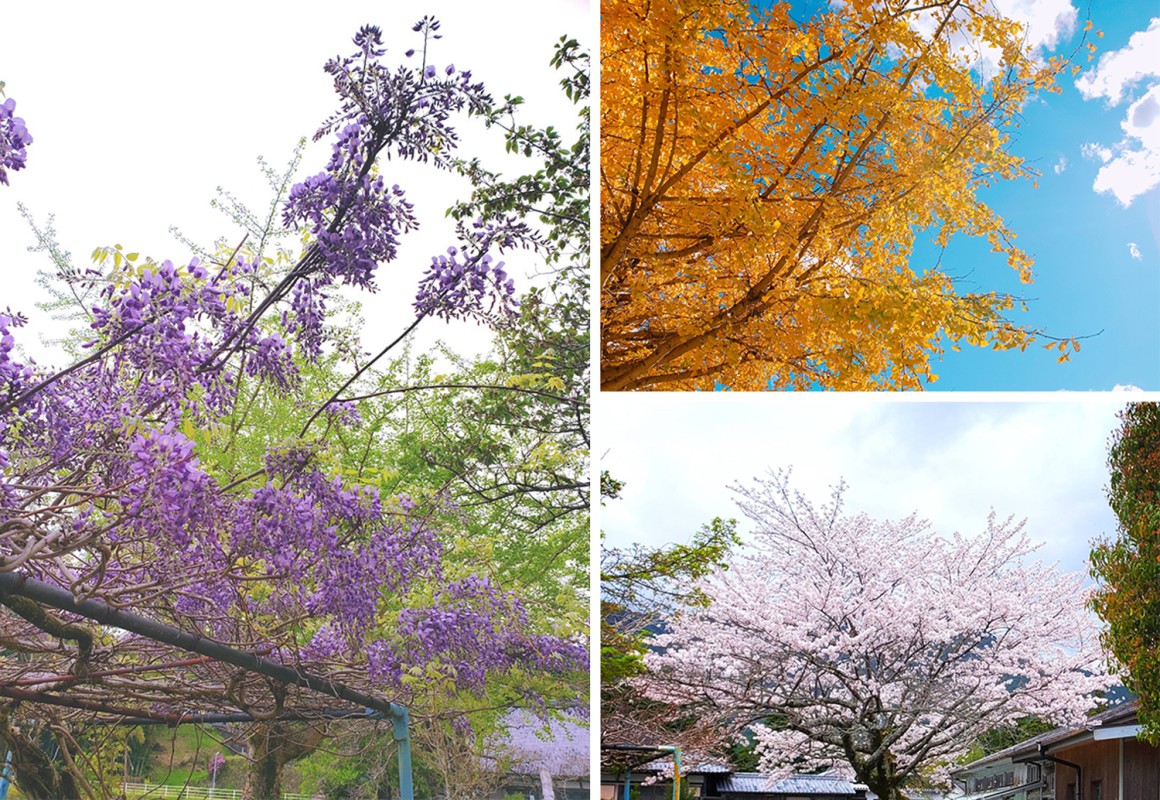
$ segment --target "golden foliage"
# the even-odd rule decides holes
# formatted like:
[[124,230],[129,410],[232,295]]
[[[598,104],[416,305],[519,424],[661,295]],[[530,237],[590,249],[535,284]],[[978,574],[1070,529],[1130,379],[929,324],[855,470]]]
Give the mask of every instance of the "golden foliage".
[[1032,281],[1031,258],[1017,247],[1002,220],[976,197],[979,188],[998,180],[1036,175],[1008,150],[1005,130],[1032,91],[1052,89],[1067,60],[1037,63],[1024,44],[1021,27],[974,0],[854,0],[802,22],[784,1],[758,13],[746,2],[711,0],[604,0],[602,4],[601,193],[602,386],[607,390],[712,388],[717,381],[738,389],[822,387],[836,389],[920,388],[944,343],[1024,349],[1041,334],[1009,319],[1019,300],[1000,293],[962,293],[937,264],[915,265],[910,258],[917,230],[930,229],[942,245],[956,232],[986,238],[1026,283]]

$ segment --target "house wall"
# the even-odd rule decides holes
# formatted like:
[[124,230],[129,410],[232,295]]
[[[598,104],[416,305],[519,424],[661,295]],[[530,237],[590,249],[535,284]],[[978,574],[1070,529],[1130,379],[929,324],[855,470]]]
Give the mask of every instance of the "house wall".
[[[966,790],[968,794],[984,793],[988,791],[1020,785],[1029,782],[1033,776],[1038,780],[1039,772],[1038,765],[1020,763],[1015,765],[1008,761],[1004,761],[973,773],[966,779]],[[1024,800],[1026,793],[1020,793],[1014,796],[1014,800]]]
[[1125,800],[1160,800],[1160,748],[1148,744],[1134,739],[1124,740],[1124,792]]
[[[665,779],[645,785],[644,781],[650,777],[650,773],[633,773],[631,795],[637,800],[672,800],[673,788],[671,780]],[[621,800],[624,795],[624,774],[602,773],[599,796],[604,800],[610,798]],[[705,795],[705,776],[701,774],[690,774],[682,777],[682,793],[700,798]]]
[[[1107,741],[1091,741],[1072,747],[1062,749],[1053,753],[1056,757],[1076,763],[1082,767],[1082,800],[1094,800],[1092,788],[1095,781],[1102,781],[1102,800],[1122,800],[1118,794],[1119,778],[1119,753],[1120,743],[1117,739]],[[1077,782],[1075,770],[1057,763],[1055,783],[1058,800],[1070,800],[1067,791],[1068,785]],[[1123,800],[1138,800],[1138,796],[1125,792],[1126,796]]]

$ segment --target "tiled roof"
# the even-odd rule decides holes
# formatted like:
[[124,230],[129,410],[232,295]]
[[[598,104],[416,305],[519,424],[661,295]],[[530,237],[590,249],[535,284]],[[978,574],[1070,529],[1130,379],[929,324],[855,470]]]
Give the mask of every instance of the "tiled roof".
[[[694,774],[716,774],[732,772],[732,768],[727,764],[716,762],[705,762],[684,765],[681,773],[685,775]],[[643,765],[636,767],[633,771],[642,772],[652,771],[659,772],[671,771],[674,762],[671,756],[653,760]]]
[[768,775],[757,773],[733,773],[718,784],[718,790],[722,792],[745,793],[827,794],[834,795],[856,795],[855,785],[835,775],[799,775],[770,782]]
[[685,773],[719,774],[732,772],[732,767],[726,764],[718,763],[704,763],[685,768]]

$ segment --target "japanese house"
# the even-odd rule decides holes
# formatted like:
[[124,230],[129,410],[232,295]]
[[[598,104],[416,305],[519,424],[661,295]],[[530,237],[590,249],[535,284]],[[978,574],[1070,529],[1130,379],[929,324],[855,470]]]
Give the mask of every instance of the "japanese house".
[[1055,729],[971,763],[954,773],[963,800],[1160,800],[1160,749],[1138,739],[1137,703],[1133,700],[1088,718],[1083,725]]

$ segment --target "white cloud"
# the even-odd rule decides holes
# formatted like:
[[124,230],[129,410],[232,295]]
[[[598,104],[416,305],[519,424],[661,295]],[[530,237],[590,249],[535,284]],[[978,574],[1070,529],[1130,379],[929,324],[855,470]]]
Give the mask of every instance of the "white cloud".
[[1026,43],[1035,50],[1051,49],[1062,39],[1070,36],[1075,29],[1077,18],[1077,10],[1069,0],[996,0],[995,7],[1002,15],[1026,25]]
[[1115,147],[1115,157],[1105,163],[1098,172],[1092,188],[1099,193],[1111,192],[1125,208],[1137,197],[1160,184],[1160,83],[1157,83],[1142,97],[1130,106],[1121,125],[1126,137]]
[[[1096,144],[1085,144],[1081,149],[1086,158],[1098,157],[1104,164],[1097,174],[1092,188],[1098,193],[1111,193],[1126,208],[1135,198],[1160,184],[1160,82],[1153,81],[1145,93],[1130,105],[1121,124],[1126,136],[1111,148]],[[1075,85],[1085,99],[1104,97],[1112,107],[1129,98],[1126,92],[1148,78],[1160,77],[1160,59],[1156,55],[1160,50],[1160,18],[1153,18],[1146,30],[1133,33],[1125,47],[1103,54],[1095,70],[1079,78]]]
[[[1078,13],[1070,0],[994,0],[993,5],[998,14],[1024,25],[1024,44],[1039,59],[1043,52],[1052,49],[1061,41],[1071,36],[1075,29]],[[963,64],[973,67],[985,78],[995,74],[1002,59],[1002,50],[983,42],[965,28],[950,36],[949,41],[952,51],[958,51]],[[940,11],[928,9],[910,16],[911,26],[925,37],[931,37],[941,21]],[[960,8],[957,18],[965,23],[972,12]]]
[[1135,242],[1129,242],[1127,246],[1131,257],[1136,260],[1141,260],[1142,256],[1141,252],[1139,248]]
[[1054,173],[1058,175],[1062,173],[1066,170],[1067,166],[1067,160],[1065,156],[1061,154],[1059,157],[1059,159],[1053,167]]
[[1160,76],[1160,58],[1156,57],[1160,49],[1160,18],[1153,18],[1146,30],[1133,33],[1125,47],[1118,50],[1107,52],[1099,59],[1095,70],[1085,74],[1076,81],[1076,87],[1086,99],[1106,97],[1111,106],[1120,103],[1124,92],[1148,76]]
[[1112,159],[1113,153],[1109,148],[1093,143],[1086,143],[1081,146],[1081,153],[1085,158],[1092,159],[1098,158],[1101,162],[1106,163]]
[[1118,384],[1113,387],[1112,392],[1142,392],[1143,390],[1139,387],[1132,385],[1124,385]]

